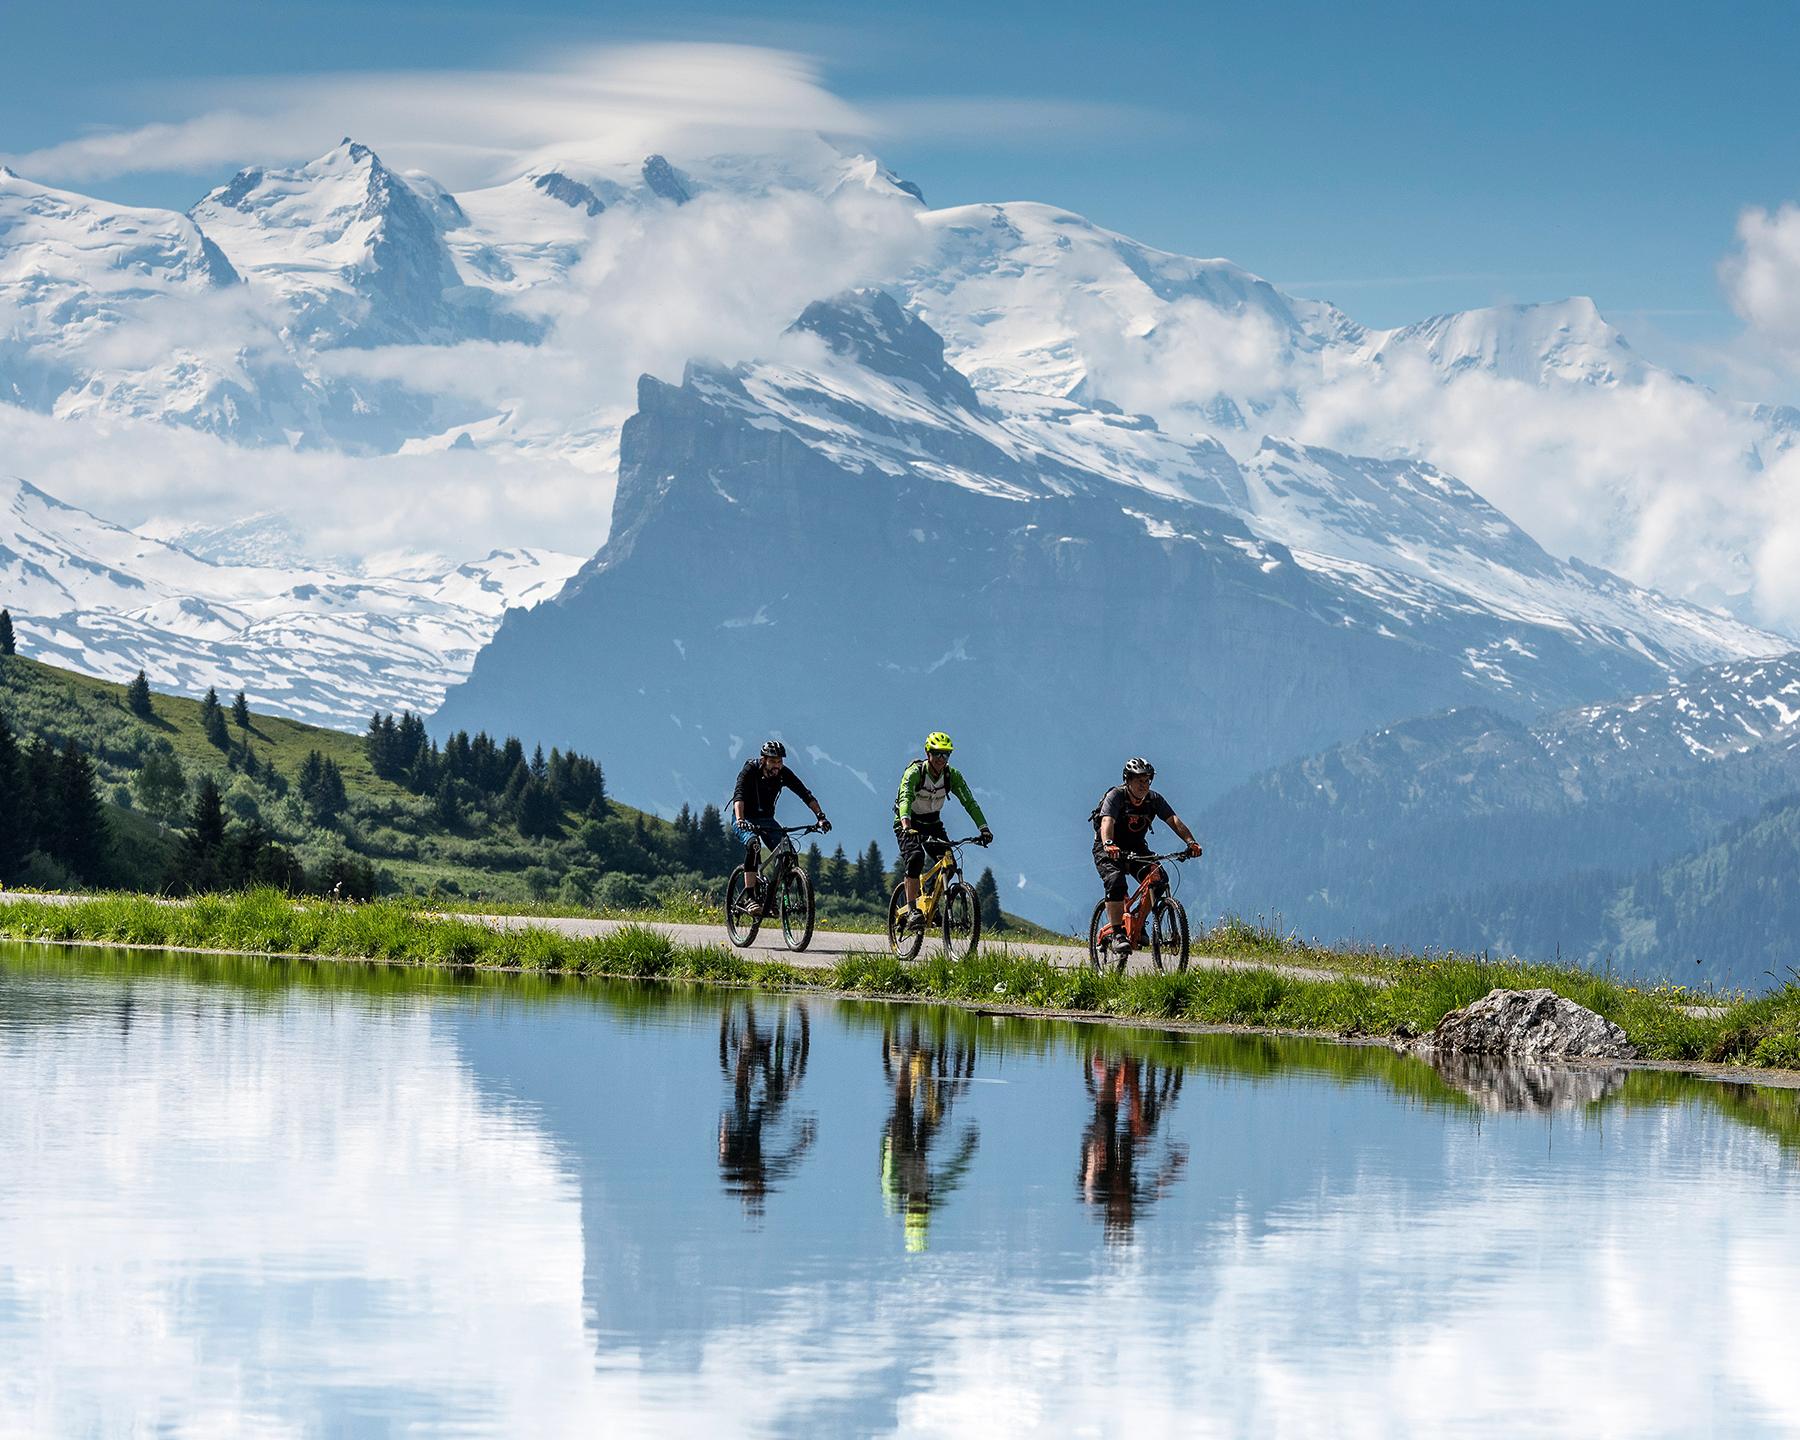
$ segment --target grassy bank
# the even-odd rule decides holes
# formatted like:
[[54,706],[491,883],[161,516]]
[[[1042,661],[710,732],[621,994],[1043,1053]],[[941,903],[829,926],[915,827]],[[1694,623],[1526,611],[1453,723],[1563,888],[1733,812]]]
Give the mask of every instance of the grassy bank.
[[1302,979],[1268,970],[1192,970],[1182,975],[1101,975],[987,948],[967,962],[930,958],[905,966],[884,955],[852,956],[821,970],[751,959],[726,947],[684,947],[647,928],[632,926],[602,937],[577,939],[530,927],[500,933],[477,923],[435,918],[403,903],[298,903],[266,890],[172,906],[139,896],[110,896],[61,905],[26,899],[0,901],[0,936],[19,940],[82,941],[350,958],[420,965],[449,965],[595,976],[772,985],[957,1004],[1074,1012],[1122,1018],[1265,1027],[1340,1036],[1403,1037],[1427,1032],[1442,1015],[1498,987],[1548,987],[1618,1023],[1647,1058],[1800,1069],[1800,986],[1791,984],[1765,997],[1724,999],[1716,1014],[1689,1014],[1694,995],[1676,988],[1639,988],[1577,970],[1456,957],[1341,956],[1288,945],[1254,931],[1204,936],[1197,949],[1342,970],[1338,978]]

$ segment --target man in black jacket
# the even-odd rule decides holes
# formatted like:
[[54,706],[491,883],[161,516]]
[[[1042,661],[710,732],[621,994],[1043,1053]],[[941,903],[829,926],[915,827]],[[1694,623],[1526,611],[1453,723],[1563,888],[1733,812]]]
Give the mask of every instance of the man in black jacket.
[[748,902],[760,905],[759,870],[761,844],[773,846],[781,840],[781,830],[775,821],[775,805],[783,788],[792,791],[811,808],[822,831],[828,833],[831,827],[814,795],[785,764],[785,745],[773,738],[763,745],[760,757],[748,760],[739,772],[732,799],[734,831],[745,844],[745,894]]

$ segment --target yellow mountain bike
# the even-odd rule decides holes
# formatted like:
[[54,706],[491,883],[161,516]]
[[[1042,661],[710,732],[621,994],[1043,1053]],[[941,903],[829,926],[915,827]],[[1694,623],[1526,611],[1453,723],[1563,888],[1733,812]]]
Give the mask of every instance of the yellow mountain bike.
[[924,924],[908,927],[902,920],[906,907],[905,880],[897,881],[890,895],[887,928],[890,949],[897,959],[908,961],[916,957],[922,947],[926,928],[935,928],[941,933],[946,952],[953,958],[964,958],[973,953],[979,941],[981,920],[979,899],[974,889],[962,878],[958,854],[961,846],[980,842],[979,835],[948,842],[937,860],[921,875],[918,905]]

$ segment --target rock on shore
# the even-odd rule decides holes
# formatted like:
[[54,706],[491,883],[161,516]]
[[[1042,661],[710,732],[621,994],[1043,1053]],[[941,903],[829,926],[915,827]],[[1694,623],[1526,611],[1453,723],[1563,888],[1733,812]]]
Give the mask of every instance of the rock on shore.
[[1481,999],[1444,1016],[1432,1032],[1418,1044],[1439,1054],[1501,1056],[1525,1062],[1576,1058],[1636,1059],[1637,1053],[1621,1028],[1598,1014],[1547,989],[1513,990],[1497,988]]

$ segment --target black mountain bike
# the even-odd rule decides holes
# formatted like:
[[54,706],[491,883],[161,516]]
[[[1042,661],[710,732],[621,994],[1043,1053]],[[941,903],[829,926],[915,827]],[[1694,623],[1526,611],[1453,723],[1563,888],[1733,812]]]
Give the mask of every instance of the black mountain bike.
[[779,915],[785,942],[790,951],[803,951],[813,938],[816,916],[814,891],[791,837],[818,832],[823,828],[817,823],[801,827],[782,827],[782,840],[768,849],[761,862],[758,892],[747,891],[744,865],[734,869],[727,883],[725,898],[726,927],[732,944],[740,948],[750,946],[758,933],[764,916],[772,910]]
[[917,956],[923,944],[925,926],[939,929],[947,953],[955,960],[972,955],[979,941],[981,920],[979,896],[961,875],[958,850],[969,843],[982,843],[979,836],[948,842],[926,842],[930,848],[944,847],[935,862],[921,876],[918,905],[924,925],[909,927],[901,923],[906,904],[904,879],[896,883],[891,892],[887,928],[891,952],[899,959],[907,962]]

